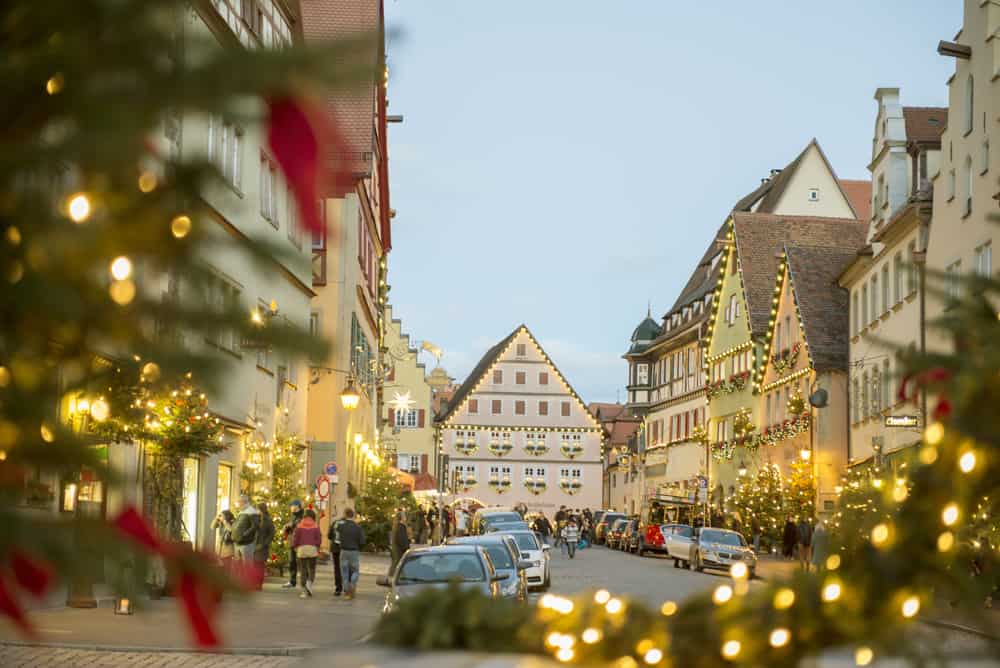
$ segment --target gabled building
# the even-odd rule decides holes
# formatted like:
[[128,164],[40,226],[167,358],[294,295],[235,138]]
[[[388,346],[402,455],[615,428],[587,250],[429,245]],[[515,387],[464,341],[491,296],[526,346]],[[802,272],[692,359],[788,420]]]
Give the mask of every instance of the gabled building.
[[487,506],[525,504],[530,510],[540,510],[550,515],[562,505],[578,508],[598,508],[602,502],[602,454],[604,429],[524,324],[489,349],[455,393],[437,424],[440,453],[448,458],[446,483],[458,500],[471,499]]
[[[745,448],[754,468],[764,465],[777,465],[786,476],[791,474],[791,464],[799,458],[811,462],[817,485],[816,509],[825,514],[836,510],[836,488],[848,462],[847,404],[848,392],[847,291],[835,282],[843,268],[854,259],[865,238],[863,225],[852,225],[833,240],[837,244],[825,246],[783,246],[772,291],[773,312],[764,345],[763,372],[757,375],[755,390],[761,405],[757,411],[759,428],[749,435]],[[811,394],[821,406],[814,407],[809,401]],[[750,462],[740,461],[741,468],[751,469]]]
[[603,499],[602,508],[631,512],[635,512],[636,500],[641,495],[641,488],[636,484],[639,480],[638,463],[638,441],[635,437],[642,425],[642,419],[631,414],[624,404],[616,403],[603,403],[595,402],[588,406],[589,410],[601,424],[604,429],[605,446],[603,456]]
[[879,88],[874,95],[878,105],[873,134],[872,157],[868,167],[873,177],[872,207],[868,223],[867,242],[837,280],[850,294],[850,315],[848,336],[850,343],[849,389],[850,399],[850,437],[848,459],[852,465],[867,465],[877,456],[879,465],[889,464],[894,454],[920,441],[924,420],[917,407],[897,403],[895,389],[900,372],[895,360],[898,348],[920,348],[924,321],[921,311],[924,298],[918,267],[927,248],[933,202],[930,181],[939,170],[942,132],[947,124],[948,110],[943,108],[902,106],[898,88]]

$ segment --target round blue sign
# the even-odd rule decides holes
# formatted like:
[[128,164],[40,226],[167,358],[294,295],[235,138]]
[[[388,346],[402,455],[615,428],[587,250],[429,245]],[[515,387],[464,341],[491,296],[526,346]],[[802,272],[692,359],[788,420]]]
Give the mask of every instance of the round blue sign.
[[338,471],[338,468],[336,463],[332,461],[325,463],[324,470],[325,474],[330,476],[337,475]]

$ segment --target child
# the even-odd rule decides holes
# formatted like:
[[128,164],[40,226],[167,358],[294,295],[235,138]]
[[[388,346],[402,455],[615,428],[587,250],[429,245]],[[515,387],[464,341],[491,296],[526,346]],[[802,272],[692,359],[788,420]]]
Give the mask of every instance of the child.
[[562,536],[564,543],[564,545],[568,552],[569,558],[574,558],[576,549],[580,539],[580,534],[575,521],[570,519],[566,524],[562,531]]
[[300,580],[303,591],[299,598],[313,597],[312,586],[315,580],[316,565],[322,534],[316,523],[316,515],[312,509],[308,509],[292,534],[291,548],[294,552],[299,566]]

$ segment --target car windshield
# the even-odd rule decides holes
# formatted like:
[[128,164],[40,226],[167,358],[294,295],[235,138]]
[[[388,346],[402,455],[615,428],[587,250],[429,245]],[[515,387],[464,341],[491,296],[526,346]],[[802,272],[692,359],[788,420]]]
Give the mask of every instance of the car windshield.
[[714,543],[731,546],[741,546],[745,545],[744,541],[741,535],[735,532],[712,530],[708,529],[701,532],[701,542]]
[[612,530],[615,531],[623,530],[626,524],[626,520],[620,519],[614,522],[611,526]]
[[456,580],[469,582],[485,580],[485,574],[479,557],[473,553],[439,553],[429,552],[414,554],[403,561],[398,571],[397,584],[404,584],[442,582]]
[[514,530],[527,530],[529,527],[527,522],[518,521],[516,522],[505,522],[493,523],[487,526],[491,531]]
[[515,540],[519,550],[523,551],[540,549],[538,542],[534,534],[525,532],[523,533],[510,534]]
[[605,522],[611,527],[614,523],[614,522],[620,519],[624,519],[624,515],[618,514],[608,514],[601,520]]
[[495,568],[500,569],[513,569],[514,565],[510,554],[508,550],[504,545],[496,544],[482,545],[487,552]]
[[509,513],[500,513],[489,515],[483,518],[484,524],[489,525],[507,522],[518,522],[523,520],[518,513],[511,512]]
[[668,531],[674,535],[689,538],[693,535],[693,528],[689,526],[672,525],[674,526],[664,526],[662,530],[666,533]]

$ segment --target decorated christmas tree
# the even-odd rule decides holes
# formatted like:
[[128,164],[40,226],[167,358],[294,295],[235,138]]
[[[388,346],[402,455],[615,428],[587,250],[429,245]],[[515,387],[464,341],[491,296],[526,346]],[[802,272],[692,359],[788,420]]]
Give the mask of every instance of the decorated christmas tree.
[[[258,123],[300,209],[299,219],[316,228],[320,130],[309,101],[351,84],[376,81],[372,65],[364,60],[374,36],[315,47],[248,48],[184,28],[193,6],[179,0],[97,0],[67,3],[60,0],[11,0],[0,5],[0,36],[5,62],[0,140],[0,308],[0,536],[0,562],[11,567],[23,592],[40,597],[59,580],[75,583],[98,570],[114,574],[113,586],[125,592],[142,584],[146,556],[159,556],[173,576],[199,643],[216,645],[211,612],[204,607],[226,580],[199,556],[176,549],[168,541],[180,534],[179,517],[153,513],[164,535],[153,530],[138,508],[111,518],[21,512],[19,500],[39,497],[38,481],[95,475],[111,490],[121,483],[106,464],[89,425],[109,421],[108,434],[140,444],[149,435],[129,433],[137,413],[150,413],[151,450],[164,460],[205,448],[215,432],[198,391],[162,413],[172,397],[152,393],[154,406],[136,406],[142,373],[177,389],[190,369],[198,369],[198,383],[210,397],[232,360],[207,346],[184,344],[229,333],[237,340],[251,337],[279,351],[319,356],[325,349],[301,328],[275,323],[256,328],[240,303],[221,305],[206,288],[217,279],[204,260],[216,253],[253,260],[272,253],[264,243],[240,235],[216,234],[204,222],[213,216],[201,194],[224,178],[218,168],[197,154],[168,151],[164,140],[182,119],[239,114],[247,126]],[[4,583],[2,613],[27,631],[31,622]],[[349,171],[334,163],[328,181],[343,182]],[[69,549],[80,535],[101,550]],[[179,280],[183,299],[167,287]]]
[[791,465],[791,471],[784,489],[784,512],[791,517],[793,522],[797,522],[803,519],[810,523],[815,517],[815,511],[816,487],[811,460],[796,459]]
[[385,464],[369,468],[363,491],[357,501],[356,508],[362,519],[362,525],[365,529],[368,547],[372,549],[383,550],[389,548],[389,537],[393,512],[401,507],[401,498],[403,490],[394,470]]
[[295,435],[280,432],[271,448],[271,468],[267,486],[263,491],[263,498],[268,504],[276,528],[276,532],[269,557],[269,565],[280,569],[286,567],[289,557],[289,536],[282,530],[291,520],[290,504],[295,500],[304,501],[307,489],[304,478],[305,472],[305,444]]
[[763,465],[753,477],[741,483],[732,501],[734,510],[739,513],[744,532],[747,536],[751,535],[752,520],[756,518],[760,525],[765,545],[779,543],[784,520],[782,478],[779,468],[773,465]]

